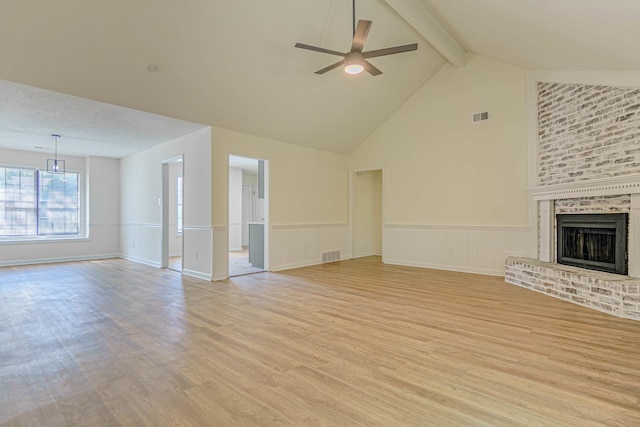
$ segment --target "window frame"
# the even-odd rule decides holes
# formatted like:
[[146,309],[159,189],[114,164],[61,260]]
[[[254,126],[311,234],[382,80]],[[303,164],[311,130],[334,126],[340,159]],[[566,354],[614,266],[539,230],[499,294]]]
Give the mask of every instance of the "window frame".
[[[0,236],[0,245],[5,244],[13,244],[64,241],[84,241],[89,240],[88,227],[86,223],[86,200],[87,202],[86,186],[83,170],[67,168],[66,173],[70,173],[77,174],[78,183],[78,233],[52,234],[39,234],[7,236]],[[36,220],[36,233],[39,233],[39,218],[37,217],[39,210],[40,198],[40,174],[47,173],[46,168],[40,165],[36,166],[13,163],[7,163],[1,162],[0,168],[23,169],[35,172],[34,173]]]

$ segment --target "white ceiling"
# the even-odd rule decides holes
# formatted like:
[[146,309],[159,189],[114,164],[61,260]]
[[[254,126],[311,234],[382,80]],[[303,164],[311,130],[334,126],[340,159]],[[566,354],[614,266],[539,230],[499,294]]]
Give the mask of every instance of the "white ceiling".
[[[296,41],[347,52],[351,41],[351,2],[347,0],[283,0],[276,2],[257,0],[111,0],[107,2],[85,2],[77,0],[24,0],[3,3],[0,15],[0,80],[0,142],[0,146],[25,149],[52,144],[50,133],[61,133],[60,153],[120,157],[212,124],[286,142],[342,153],[350,153],[445,63],[457,49],[482,54],[529,69],[574,70],[640,70],[640,57],[635,51],[640,29],[635,20],[640,14],[640,2],[633,0],[519,0],[358,0],[357,17],[374,21],[364,50],[418,42],[418,51],[370,60],[385,73],[375,78],[369,75],[349,76],[337,69],[320,76],[313,72],[336,61],[337,57],[294,48]],[[158,72],[148,72],[148,65],[156,64]],[[33,86],[28,88],[10,82]]]
[[559,70],[640,71],[640,57],[638,53],[640,2],[636,0],[458,0],[429,0],[427,5],[436,15],[454,37],[466,50],[487,56],[531,70]]

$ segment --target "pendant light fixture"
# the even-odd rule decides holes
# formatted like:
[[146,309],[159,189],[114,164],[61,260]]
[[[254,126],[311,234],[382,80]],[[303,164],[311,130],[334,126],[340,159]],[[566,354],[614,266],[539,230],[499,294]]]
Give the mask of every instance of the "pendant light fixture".
[[65,174],[65,160],[58,160],[57,153],[58,139],[61,135],[54,134],[50,135],[55,139],[55,159],[47,159],[47,172],[50,173]]

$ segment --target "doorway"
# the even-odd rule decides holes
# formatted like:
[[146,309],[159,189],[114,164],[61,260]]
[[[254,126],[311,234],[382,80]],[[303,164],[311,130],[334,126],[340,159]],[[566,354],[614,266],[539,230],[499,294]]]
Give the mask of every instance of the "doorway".
[[167,268],[181,273],[183,269],[183,220],[184,214],[183,209],[184,203],[183,194],[184,196],[183,188],[184,164],[182,155],[162,161],[162,259],[161,263],[163,268]]
[[268,164],[266,160],[229,155],[229,277],[231,277],[262,272],[268,270]]
[[352,173],[351,182],[352,193],[351,204],[351,221],[352,227],[351,238],[352,258],[383,255],[383,169],[378,169],[356,171]]

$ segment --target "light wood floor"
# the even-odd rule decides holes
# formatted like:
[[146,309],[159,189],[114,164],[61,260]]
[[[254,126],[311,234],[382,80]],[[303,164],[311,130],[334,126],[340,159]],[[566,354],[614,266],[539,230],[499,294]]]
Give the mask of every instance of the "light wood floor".
[[620,319],[503,283],[499,278],[382,265],[378,258],[367,258],[290,271],[282,274],[262,273],[214,283],[187,278],[169,270],[160,270],[122,260],[113,260],[0,269],[0,425],[162,426],[166,425],[231,426],[257,425],[398,426],[640,426],[640,322]]

